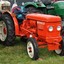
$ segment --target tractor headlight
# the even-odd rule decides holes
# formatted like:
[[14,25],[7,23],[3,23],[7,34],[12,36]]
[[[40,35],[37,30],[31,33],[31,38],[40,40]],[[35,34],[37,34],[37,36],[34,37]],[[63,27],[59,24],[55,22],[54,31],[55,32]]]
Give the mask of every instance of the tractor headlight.
[[50,32],[53,31],[53,26],[50,26],[49,29]]
[[61,26],[57,26],[57,30],[60,31],[61,30]]

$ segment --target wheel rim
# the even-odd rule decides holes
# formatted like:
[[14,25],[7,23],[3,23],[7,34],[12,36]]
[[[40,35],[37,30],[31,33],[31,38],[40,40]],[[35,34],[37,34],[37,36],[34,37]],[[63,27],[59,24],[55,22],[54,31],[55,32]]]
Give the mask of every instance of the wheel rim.
[[0,21],[0,37],[1,41],[5,41],[5,40],[7,36],[7,31],[6,24],[2,21]]
[[62,50],[60,49],[54,51],[58,54],[61,54]]
[[30,42],[28,42],[27,45],[27,51],[30,58],[33,58],[34,56],[34,48],[32,43]]

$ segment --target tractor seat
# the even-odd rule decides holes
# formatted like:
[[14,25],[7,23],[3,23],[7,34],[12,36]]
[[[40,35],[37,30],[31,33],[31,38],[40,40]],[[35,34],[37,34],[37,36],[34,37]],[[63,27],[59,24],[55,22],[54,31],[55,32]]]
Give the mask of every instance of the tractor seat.
[[51,0],[42,0],[42,2],[46,5],[47,5],[51,4]]

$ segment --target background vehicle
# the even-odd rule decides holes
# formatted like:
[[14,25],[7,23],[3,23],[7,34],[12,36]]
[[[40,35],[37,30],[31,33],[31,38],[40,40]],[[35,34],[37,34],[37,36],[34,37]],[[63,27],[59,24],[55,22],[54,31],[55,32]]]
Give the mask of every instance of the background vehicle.
[[[41,0],[33,0],[33,2],[26,2],[24,5],[24,6],[27,10],[28,13],[37,12],[41,12],[39,13],[43,12],[44,8],[46,7],[42,2]],[[44,0],[44,1],[45,1],[46,0]],[[49,0],[47,0],[47,1],[48,1]],[[46,1],[46,3],[47,3],[47,2]]]
[[5,0],[0,0],[0,11],[9,10],[10,10],[11,3],[9,1]]
[[63,21],[64,17],[64,11],[63,13],[64,9],[64,1],[58,1],[54,2],[54,0],[33,0],[33,2],[26,2],[24,5],[24,6],[28,11],[27,12],[31,13],[35,12],[39,12],[42,11],[40,12],[53,15],[57,15],[61,17]]

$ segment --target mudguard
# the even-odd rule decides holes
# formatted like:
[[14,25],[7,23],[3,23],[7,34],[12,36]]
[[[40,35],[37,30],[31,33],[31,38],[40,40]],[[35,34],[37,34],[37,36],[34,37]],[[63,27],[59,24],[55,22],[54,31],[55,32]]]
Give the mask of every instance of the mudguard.
[[64,1],[58,1],[53,4],[56,14],[57,15],[64,16]]
[[36,8],[41,7],[47,7],[42,3],[40,6],[38,3],[32,2],[26,2],[24,5],[25,8],[29,6],[32,6]]
[[3,12],[3,14],[8,14],[12,20],[14,24],[15,28],[15,35],[19,35],[19,26],[16,16],[12,13],[8,11],[4,11],[6,12]]

